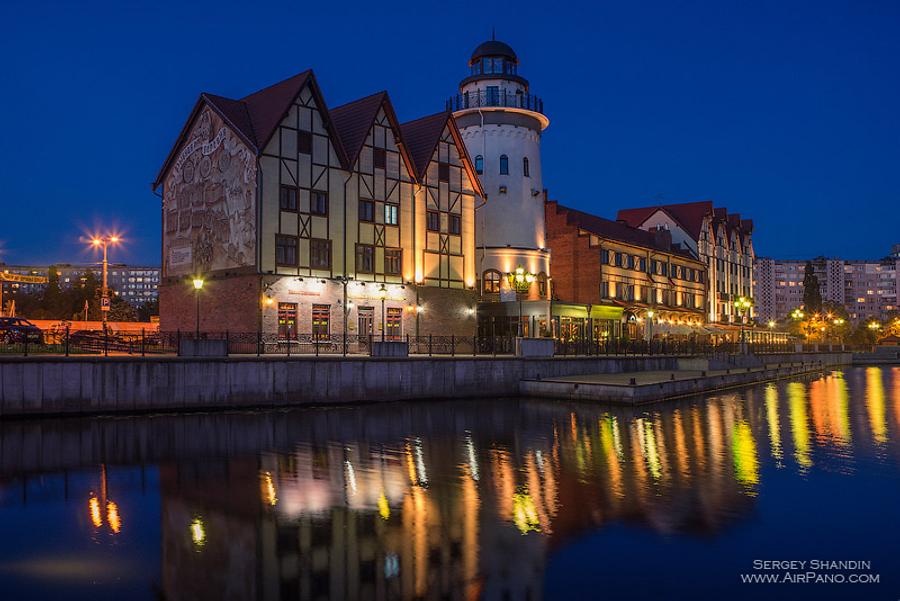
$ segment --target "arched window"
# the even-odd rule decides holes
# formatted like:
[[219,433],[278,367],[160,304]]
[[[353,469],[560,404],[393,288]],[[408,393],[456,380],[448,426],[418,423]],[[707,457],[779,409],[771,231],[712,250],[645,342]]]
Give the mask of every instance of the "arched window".
[[483,155],[477,155],[474,160],[474,164],[476,173],[480,175],[483,174]]
[[526,177],[530,177],[530,171],[529,160],[526,156],[523,159],[523,175]]
[[508,175],[509,171],[509,163],[507,155],[501,155],[499,161],[499,173],[502,175]]
[[496,270],[486,270],[483,275],[483,294],[498,293],[500,292],[501,276],[500,272]]

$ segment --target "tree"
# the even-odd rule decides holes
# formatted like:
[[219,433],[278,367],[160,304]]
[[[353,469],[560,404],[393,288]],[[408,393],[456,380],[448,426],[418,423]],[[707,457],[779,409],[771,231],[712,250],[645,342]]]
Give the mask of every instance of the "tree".
[[159,301],[157,297],[156,299],[146,301],[140,305],[137,309],[138,321],[149,322],[152,316],[159,316]]
[[137,312],[132,305],[118,296],[112,296],[110,305],[110,309],[108,317],[108,321],[137,321]]
[[820,312],[822,308],[822,300],[820,287],[818,278],[815,274],[812,263],[808,261],[805,266],[803,284],[804,290],[803,295],[805,310],[812,313]]

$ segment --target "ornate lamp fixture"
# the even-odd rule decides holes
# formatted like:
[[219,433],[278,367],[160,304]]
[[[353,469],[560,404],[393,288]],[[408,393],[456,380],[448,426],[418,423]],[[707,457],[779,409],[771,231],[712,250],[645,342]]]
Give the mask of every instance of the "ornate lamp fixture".
[[535,280],[535,274],[525,271],[521,265],[516,268],[514,272],[510,272],[506,274],[507,279],[511,288],[517,292],[524,293],[528,291],[531,285]]

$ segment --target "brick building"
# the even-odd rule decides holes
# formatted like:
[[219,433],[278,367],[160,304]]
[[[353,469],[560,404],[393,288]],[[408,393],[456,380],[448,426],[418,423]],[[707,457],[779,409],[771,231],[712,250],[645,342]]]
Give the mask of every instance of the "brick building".
[[545,205],[548,243],[553,252],[554,296],[562,300],[586,306],[586,318],[577,316],[559,317],[561,332],[565,335],[567,327],[578,329],[588,324],[595,340],[613,337],[639,338],[651,335],[675,335],[709,334],[703,327],[706,302],[706,265],[681,246],[672,242],[671,231],[662,227],[648,231],[565,207],[549,200]]
[[200,329],[206,331],[261,332],[289,340],[312,334],[317,340],[340,334],[387,336],[440,334],[473,335],[475,324],[475,204],[484,196],[452,115],[448,111],[401,124],[385,91],[329,110],[311,70],[304,72],[238,100],[202,93],[154,184],[163,195],[163,276],[159,294],[162,330],[195,328],[194,278],[202,279]]
[[[752,241],[753,222],[721,207],[715,207],[711,201],[695,202],[652,206],[619,210],[617,219],[632,226],[647,230],[663,226],[671,231],[673,241],[702,261],[706,266],[708,274],[707,297],[707,318],[709,322],[734,323],[741,321],[733,302],[739,297],[756,298],[752,276],[755,254]],[[751,308],[750,317],[755,316],[755,309]]]

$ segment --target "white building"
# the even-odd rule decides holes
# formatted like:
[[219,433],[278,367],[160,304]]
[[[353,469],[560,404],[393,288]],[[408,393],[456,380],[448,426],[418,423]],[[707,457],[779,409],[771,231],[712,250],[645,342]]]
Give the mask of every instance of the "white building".
[[[511,300],[530,301],[523,314],[546,314],[549,309],[550,287],[550,251],[546,247],[543,191],[540,146],[542,133],[550,123],[543,110],[543,102],[531,92],[529,82],[518,73],[519,60],[512,48],[503,42],[491,40],[478,45],[469,60],[470,74],[459,83],[459,93],[448,101],[447,108],[452,111],[469,154],[473,159],[485,196],[485,203],[478,207],[476,218],[476,270],[480,273],[479,290],[483,301]],[[507,275],[519,268],[523,270],[529,281],[516,292]],[[492,307],[494,315],[514,318],[521,309],[520,303],[509,303],[517,308]]]

